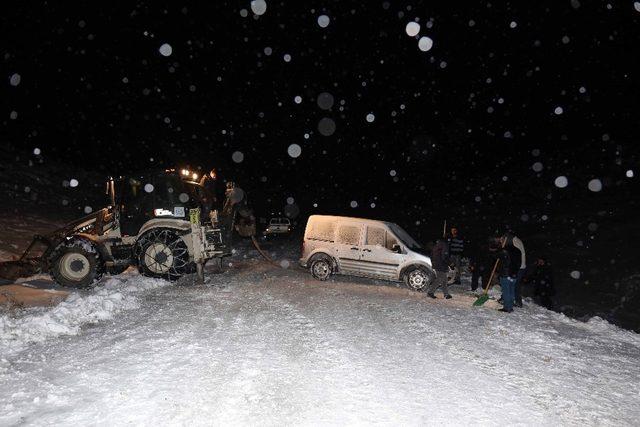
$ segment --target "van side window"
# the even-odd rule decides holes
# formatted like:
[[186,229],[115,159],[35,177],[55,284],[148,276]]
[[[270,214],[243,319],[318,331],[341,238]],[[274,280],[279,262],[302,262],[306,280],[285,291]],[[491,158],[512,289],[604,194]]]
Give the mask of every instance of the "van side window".
[[389,250],[393,250],[393,246],[398,244],[398,242],[396,238],[391,234],[388,231],[386,234],[386,248]]
[[375,246],[385,247],[385,230],[381,228],[368,226],[367,229],[366,245]]
[[307,238],[311,240],[318,240],[323,241],[334,242],[334,238],[336,226],[335,222],[329,221],[316,221],[312,223],[312,224],[307,234]]
[[352,245],[358,245],[360,238],[360,231],[361,227],[355,226],[343,225],[339,227],[338,236],[338,242],[343,244]]

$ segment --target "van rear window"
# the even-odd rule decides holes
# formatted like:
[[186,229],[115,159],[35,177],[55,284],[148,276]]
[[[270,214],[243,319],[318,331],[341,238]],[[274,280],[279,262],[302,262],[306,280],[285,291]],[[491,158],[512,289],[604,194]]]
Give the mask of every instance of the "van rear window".
[[309,230],[307,232],[307,239],[334,242],[336,225],[333,221],[315,221],[310,224]]

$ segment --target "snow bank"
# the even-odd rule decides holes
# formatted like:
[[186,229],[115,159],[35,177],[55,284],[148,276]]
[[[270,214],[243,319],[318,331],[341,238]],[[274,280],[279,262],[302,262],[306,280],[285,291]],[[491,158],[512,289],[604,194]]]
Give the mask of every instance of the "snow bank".
[[90,291],[71,294],[65,301],[54,307],[25,309],[16,314],[5,313],[0,315],[0,346],[2,353],[18,351],[29,343],[40,342],[52,337],[63,335],[75,335],[79,333],[83,325],[110,319],[123,310],[130,310],[139,307],[139,294],[145,291],[170,285],[167,281],[140,276],[136,274],[127,274],[109,278],[102,284]]

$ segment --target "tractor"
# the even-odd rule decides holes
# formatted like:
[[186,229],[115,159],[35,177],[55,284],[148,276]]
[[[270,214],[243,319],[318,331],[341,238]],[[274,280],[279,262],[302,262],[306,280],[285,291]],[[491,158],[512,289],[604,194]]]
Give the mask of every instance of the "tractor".
[[[231,238],[234,230],[244,237],[255,236],[255,219],[247,204],[246,194],[231,182],[227,183],[224,197],[218,198],[215,191],[216,176],[214,171],[202,176],[187,169],[168,169],[107,180],[105,193],[110,197],[108,206],[72,222],[45,236],[37,235],[18,261],[9,261],[0,267],[0,276],[11,278],[48,271],[59,285],[71,287],[88,287],[98,282],[104,273],[118,274],[134,264],[143,275],[172,281],[195,271],[200,282],[204,280],[204,264],[213,259],[217,269],[222,269],[224,257],[231,255]],[[41,250],[39,256],[32,256],[39,246]]]

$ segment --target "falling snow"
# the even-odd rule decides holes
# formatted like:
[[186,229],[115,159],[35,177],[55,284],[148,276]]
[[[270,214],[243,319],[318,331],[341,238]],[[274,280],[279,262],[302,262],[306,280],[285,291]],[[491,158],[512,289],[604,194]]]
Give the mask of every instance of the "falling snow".
[[555,179],[554,183],[556,187],[560,188],[564,188],[568,186],[568,180],[566,176],[559,176]]
[[159,51],[161,55],[167,57],[171,55],[173,51],[171,44],[165,43],[160,46]]
[[593,179],[588,182],[588,189],[593,192],[599,192],[601,191],[603,187],[602,183],[600,179]]
[[334,96],[327,92],[323,92],[318,95],[317,99],[317,103],[318,107],[324,110],[329,110],[333,107],[334,103]]
[[421,51],[426,52],[430,50],[433,46],[433,41],[430,37],[424,36],[419,39],[418,46]]
[[302,150],[299,144],[290,144],[287,150],[289,156],[293,158],[298,158],[301,154]]
[[420,31],[420,24],[412,21],[412,22],[407,23],[405,30],[408,36],[413,37],[418,35]]
[[239,151],[235,151],[232,155],[232,158],[233,162],[237,163],[241,163],[244,159],[244,155],[243,153]]
[[326,15],[320,15],[319,17],[318,15],[317,21],[318,25],[322,28],[325,28],[329,26],[330,22],[330,18]]
[[21,81],[21,76],[19,75],[21,74],[15,73],[11,75],[9,81],[11,86],[17,86],[19,85]]
[[267,3],[263,0],[252,0],[250,4],[251,9],[254,14],[259,16],[265,14],[265,13],[267,9]]
[[326,117],[320,120],[318,124],[318,131],[324,136],[329,136],[333,135],[336,130],[336,125],[333,119]]

